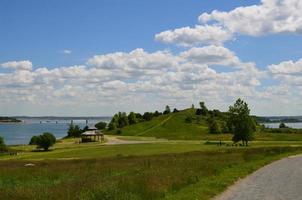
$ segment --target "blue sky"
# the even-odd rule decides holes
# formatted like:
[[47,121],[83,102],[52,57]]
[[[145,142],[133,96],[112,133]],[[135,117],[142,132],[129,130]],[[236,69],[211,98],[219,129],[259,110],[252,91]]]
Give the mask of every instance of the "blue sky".
[[[190,26],[196,24],[199,13],[210,11],[215,9],[222,10],[229,10],[236,7],[244,5],[251,5],[259,1],[243,1],[226,1],[214,0],[202,1],[190,0],[185,2],[182,0],[149,1],[97,0],[77,1],[71,0],[54,0],[50,1],[32,0],[27,1],[11,0],[2,0],[0,10],[0,20],[1,28],[0,49],[1,53],[0,57],[0,61],[29,59],[38,66],[56,66],[60,65],[64,66],[84,63],[91,55],[109,53],[119,51],[130,51],[139,47],[149,51],[155,51],[160,49],[167,48],[167,46],[154,41],[154,35],[167,29],[172,29],[177,27]],[[65,49],[72,49],[73,54],[67,56],[59,53]],[[243,51],[249,51],[247,48],[239,44],[230,46]],[[243,56],[250,53],[252,52],[246,52]]]
[[[1,95],[7,94],[0,105],[0,114],[7,115],[110,115],[121,109],[143,111],[163,108],[165,104],[183,108],[201,100],[208,101],[209,107],[217,107],[223,110],[237,97],[242,97],[250,103],[254,113],[262,115],[293,115],[300,114],[299,94],[295,91],[300,89],[300,61],[302,52],[301,21],[302,17],[299,13],[299,6],[288,5],[289,0],[267,0],[259,1],[245,0],[227,1],[215,0],[189,1],[177,0],[156,1],[89,0],[85,1],[65,0],[29,0],[25,1],[11,0],[2,0],[0,4],[0,65],[0,80],[3,84],[0,88]],[[158,61],[157,56],[163,59],[172,57],[163,63],[156,63],[161,69],[151,70],[141,61],[133,64],[136,55],[150,61],[149,66]],[[189,54],[185,59],[182,55],[194,48],[210,54],[206,59],[200,57],[193,62]],[[84,74],[92,72],[102,74],[95,78],[92,84]],[[197,28],[197,26],[218,28],[222,35],[215,36],[216,32]],[[213,53],[217,57],[220,51],[225,54],[214,63],[207,60]],[[251,6],[256,6],[260,13],[256,20],[247,14],[254,11]],[[76,95],[81,93],[95,97],[88,104],[84,98]],[[169,84],[159,78],[162,73],[166,73]],[[292,108],[282,109],[289,101],[293,102]],[[10,76],[21,77],[14,81],[7,81]],[[229,83],[219,83],[218,79],[226,78]],[[140,88],[144,84],[148,87],[154,86],[153,90]],[[292,66],[284,65],[284,61],[292,61]],[[247,29],[245,25],[255,26],[255,30]],[[132,98],[137,98],[137,103],[131,106]],[[271,104],[269,98],[281,100]],[[47,91],[47,103],[44,94],[37,91]],[[280,13],[269,10],[271,8],[280,9]],[[228,15],[220,17],[223,10]],[[116,52],[124,52],[122,56],[116,55]],[[208,81],[202,76],[212,76]],[[284,68],[289,68],[290,73],[284,72]],[[211,91],[204,92],[207,85]],[[227,85],[231,88],[219,90]],[[166,31],[170,33],[155,36]],[[240,88],[240,91],[233,91],[233,88]],[[293,17],[298,20],[288,22]],[[160,51],[162,55],[152,55]],[[125,76],[115,76],[124,72]],[[217,9],[218,15],[211,12]],[[171,78],[172,74],[180,79]],[[237,16],[242,16],[240,20],[236,20]],[[116,90],[116,95],[112,94],[112,90]],[[206,12],[209,16],[201,17]],[[199,34],[192,38],[192,33]],[[77,84],[76,79],[83,81]],[[162,94],[157,91],[163,88]],[[185,31],[183,27],[191,27]],[[191,74],[199,74],[197,78]],[[233,92],[224,93],[228,89]],[[173,62],[179,59],[179,64]],[[172,98],[169,92],[176,96]],[[142,49],[143,53],[135,50]],[[253,63],[252,67],[246,63]],[[274,68],[268,66],[279,65]],[[91,93],[95,86],[95,93]],[[42,72],[45,67],[48,71]],[[73,109],[75,105],[79,109]],[[203,37],[208,34],[209,38]],[[116,101],[113,105],[109,103]],[[220,48],[210,48],[215,46]]]

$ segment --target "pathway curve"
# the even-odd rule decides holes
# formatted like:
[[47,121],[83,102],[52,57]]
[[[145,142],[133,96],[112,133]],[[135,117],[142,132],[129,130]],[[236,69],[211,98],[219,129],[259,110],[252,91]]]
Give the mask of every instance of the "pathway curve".
[[232,186],[222,194],[215,198],[217,200],[302,200],[302,155],[297,156],[292,156],[272,163],[258,170],[246,178],[237,182],[236,184]]

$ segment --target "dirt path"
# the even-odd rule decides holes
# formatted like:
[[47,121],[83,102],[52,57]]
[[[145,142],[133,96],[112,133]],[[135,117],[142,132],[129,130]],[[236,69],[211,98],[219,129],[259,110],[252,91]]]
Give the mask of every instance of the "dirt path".
[[150,131],[162,125],[172,118],[172,115],[169,116],[169,117],[163,120],[163,121],[156,125],[144,131],[137,134],[137,136],[141,136]]
[[163,142],[159,140],[144,140],[146,141],[142,140],[127,140],[119,139],[119,137],[117,136],[105,136],[105,137],[107,141],[107,142],[103,144],[106,145],[112,145],[129,144],[139,144],[150,143]]
[[232,186],[226,191],[214,199],[219,200],[302,200],[302,155],[298,156],[292,156],[272,163],[258,170],[246,178],[237,182],[236,184]]

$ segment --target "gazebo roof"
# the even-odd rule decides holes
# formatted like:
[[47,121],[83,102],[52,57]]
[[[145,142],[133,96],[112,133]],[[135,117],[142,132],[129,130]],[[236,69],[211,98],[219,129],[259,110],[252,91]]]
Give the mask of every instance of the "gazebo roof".
[[104,134],[100,131],[96,131],[92,130],[93,131],[86,131],[80,135],[84,136],[93,136],[102,135]]

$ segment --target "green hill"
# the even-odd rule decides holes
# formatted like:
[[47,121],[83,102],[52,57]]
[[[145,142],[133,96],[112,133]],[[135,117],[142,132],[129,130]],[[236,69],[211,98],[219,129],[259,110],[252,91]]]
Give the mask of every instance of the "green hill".
[[[128,136],[145,136],[161,138],[172,139],[186,140],[193,139],[202,139],[207,140],[216,139],[214,140],[221,139],[229,139],[232,137],[228,134],[221,134],[217,135],[213,134],[209,134],[208,125],[206,119],[202,116],[199,120],[195,114],[196,109],[187,109],[179,112],[167,114],[152,118],[152,120],[148,121],[141,122],[131,125],[125,127],[121,129],[121,135]],[[186,122],[186,117],[192,117],[192,122],[190,123]],[[116,131],[108,132],[115,135]]]

